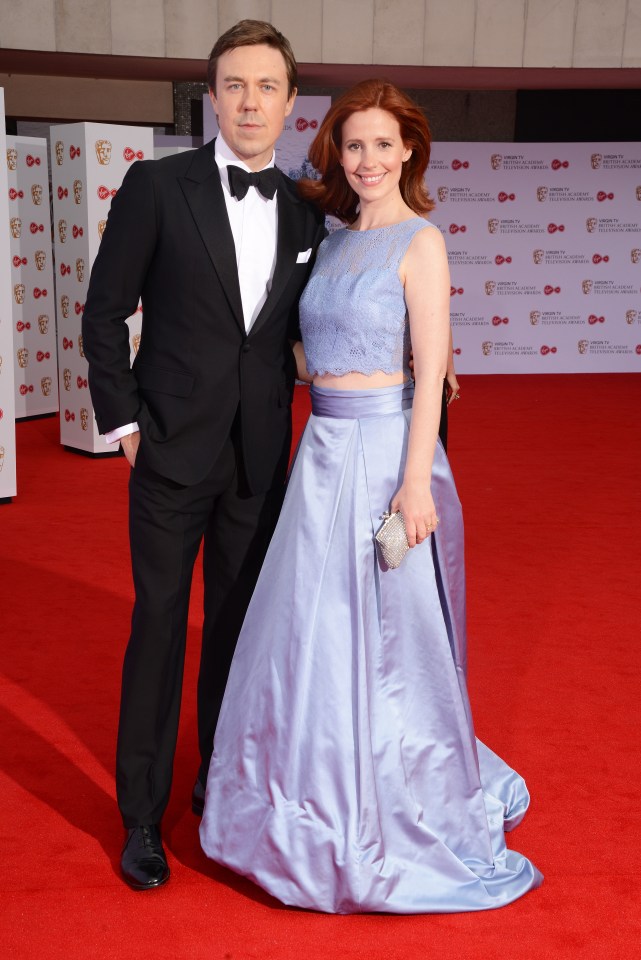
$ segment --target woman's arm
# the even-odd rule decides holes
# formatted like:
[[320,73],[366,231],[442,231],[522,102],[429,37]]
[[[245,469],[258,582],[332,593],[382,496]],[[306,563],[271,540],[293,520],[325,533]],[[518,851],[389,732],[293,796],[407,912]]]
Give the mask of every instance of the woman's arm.
[[426,228],[415,235],[401,264],[399,274],[404,282],[414,360],[415,389],[407,458],[403,482],[392,502],[391,511],[402,510],[410,547],[420,543],[434,530],[438,521],[430,487],[432,464],[439,426],[443,383],[447,370],[450,335],[449,309],[450,305],[450,282],[446,251],[442,235],[436,228]]
[[460,389],[454,366],[454,359],[452,333],[451,326],[450,328],[448,354],[448,358],[446,374],[446,387],[447,401],[448,407],[452,400],[458,398],[459,390]]

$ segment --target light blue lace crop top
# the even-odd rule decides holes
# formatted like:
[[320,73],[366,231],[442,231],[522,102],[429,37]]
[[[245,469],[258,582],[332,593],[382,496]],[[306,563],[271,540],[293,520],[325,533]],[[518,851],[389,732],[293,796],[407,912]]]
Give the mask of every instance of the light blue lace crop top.
[[378,371],[390,374],[403,370],[409,376],[410,333],[403,286],[398,275],[398,268],[415,234],[426,227],[436,228],[423,218],[416,217],[394,225],[359,232],[344,227],[329,235],[319,247],[316,263],[300,301],[300,323],[307,366],[310,374],[339,376],[353,371],[368,375]]

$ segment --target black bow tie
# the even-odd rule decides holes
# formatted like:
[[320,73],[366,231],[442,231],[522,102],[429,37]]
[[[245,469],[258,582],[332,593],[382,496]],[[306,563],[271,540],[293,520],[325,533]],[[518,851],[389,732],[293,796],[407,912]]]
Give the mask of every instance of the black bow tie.
[[258,172],[248,172],[234,165],[228,165],[227,168],[230,191],[239,201],[245,197],[250,186],[255,186],[265,198],[272,199],[275,195],[279,180],[279,171],[274,167],[270,167]]

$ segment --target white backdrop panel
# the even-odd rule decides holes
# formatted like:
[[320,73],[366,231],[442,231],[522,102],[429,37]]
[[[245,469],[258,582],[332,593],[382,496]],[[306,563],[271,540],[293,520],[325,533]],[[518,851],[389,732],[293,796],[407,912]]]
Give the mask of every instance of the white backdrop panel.
[[451,269],[452,321],[457,370],[462,373],[512,373],[641,371],[641,143],[564,144],[464,143],[434,143],[427,181],[437,206],[430,217],[446,237]]
[[11,211],[10,252],[13,291],[12,312],[14,337],[15,418],[54,413],[59,409],[58,399],[55,300],[47,143],[46,139],[16,136],[7,136],[9,194]]
[[0,219],[4,225],[0,233],[0,499],[13,497],[16,493],[15,401],[14,390],[14,348],[12,314],[12,303],[13,289],[11,273],[10,250],[11,222],[8,177],[8,170],[11,160],[7,153],[5,129],[4,90],[0,87],[0,154],[5,160],[0,163]]

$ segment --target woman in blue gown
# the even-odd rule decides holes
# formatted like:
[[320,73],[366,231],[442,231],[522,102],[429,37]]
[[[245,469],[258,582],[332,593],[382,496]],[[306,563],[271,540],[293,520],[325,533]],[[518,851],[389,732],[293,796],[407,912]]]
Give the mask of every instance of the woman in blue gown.
[[[449,339],[449,277],[443,237],[423,216],[433,207],[423,181],[429,157],[430,133],[420,109],[393,85],[367,80],[342,96],[330,109],[309,154],[322,179],[302,185],[304,193],[348,224],[324,240],[300,306],[304,353],[295,345],[300,374],[311,380],[312,413],[296,455],[283,510],[241,632],[216,733],[201,831],[202,848],[216,861],[253,880],[284,903],[334,913],[368,912],[415,913],[479,910],[503,906],[541,883],[541,875],[527,858],[506,848],[504,832],[521,821],[530,800],[523,780],[475,737],[466,686],[463,536],[461,508],[445,453],[437,437]],[[389,569],[376,549],[375,534],[386,511],[402,511],[410,549],[398,569]],[[412,344],[415,385],[408,377]]]

